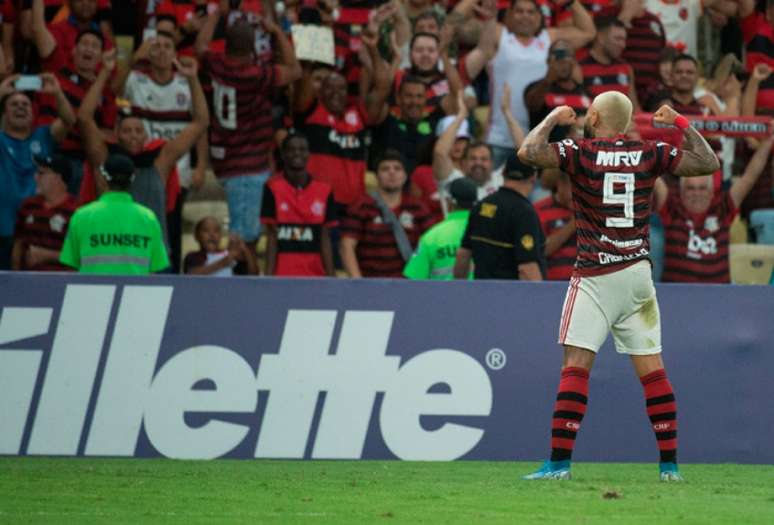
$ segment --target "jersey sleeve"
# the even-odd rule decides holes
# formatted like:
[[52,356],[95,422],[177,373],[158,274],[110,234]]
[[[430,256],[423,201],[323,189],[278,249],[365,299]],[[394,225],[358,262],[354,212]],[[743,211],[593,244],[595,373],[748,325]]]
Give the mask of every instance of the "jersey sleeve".
[[559,161],[559,168],[570,175],[576,174],[579,164],[579,156],[581,146],[577,144],[574,140],[568,138],[558,142],[553,142],[549,144],[556,154]]
[[533,262],[540,262],[540,257],[543,247],[540,223],[536,213],[532,212],[524,212],[517,217],[514,241],[514,257],[517,264]]
[[265,187],[263,194],[261,208],[261,222],[264,224],[270,224],[272,225],[277,223],[276,212],[276,201],[271,186],[267,184]]
[[63,264],[76,269],[79,269],[80,265],[80,256],[78,248],[79,227],[78,226],[78,216],[76,212],[71,219],[62,247],[60,251],[59,261]]
[[656,163],[655,170],[657,175],[665,173],[674,173],[682,158],[684,152],[676,147],[664,142],[658,142],[655,146],[655,153]]
[[427,279],[430,277],[430,250],[425,241],[424,237],[421,237],[417,248],[405,267],[403,273],[404,277],[414,280]]

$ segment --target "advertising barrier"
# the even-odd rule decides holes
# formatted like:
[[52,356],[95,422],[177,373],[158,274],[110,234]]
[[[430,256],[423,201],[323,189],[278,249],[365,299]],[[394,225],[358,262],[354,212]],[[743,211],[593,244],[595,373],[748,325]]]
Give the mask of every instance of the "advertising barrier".
[[[294,280],[251,278],[118,278],[0,273],[0,455],[106,456],[196,458],[400,459],[409,460],[538,460],[548,453],[551,411],[562,357],[556,338],[565,288],[564,283],[476,282],[418,282],[379,280]],[[678,399],[680,456],[683,462],[773,463],[774,395],[774,287],[664,285],[659,287],[665,360]],[[616,354],[609,340],[600,352],[591,380],[589,410],[579,435],[575,458],[581,461],[657,461],[656,442],[646,417],[642,390],[626,356]]]

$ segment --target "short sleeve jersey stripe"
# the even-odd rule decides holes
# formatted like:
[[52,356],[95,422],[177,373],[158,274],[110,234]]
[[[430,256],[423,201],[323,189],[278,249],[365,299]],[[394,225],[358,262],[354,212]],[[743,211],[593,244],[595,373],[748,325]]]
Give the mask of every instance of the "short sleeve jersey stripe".
[[623,138],[574,140],[570,139],[551,144],[560,162],[560,168],[571,176],[574,206],[576,211],[577,247],[576,274],[582,276],[600,275],[613,272],[649,257],[649,221],[652,205],[652,193],[656,178],[663,173],[671,173],[678,166],[683,152],[672,146],[662,142],[628,140]]

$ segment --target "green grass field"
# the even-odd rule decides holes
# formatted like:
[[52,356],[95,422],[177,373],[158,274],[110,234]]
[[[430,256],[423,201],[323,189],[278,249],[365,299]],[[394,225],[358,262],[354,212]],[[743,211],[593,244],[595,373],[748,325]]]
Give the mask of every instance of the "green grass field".
[[774,466],[684,465],[681,469],[688,482],[681,484],[659,484],[656,465],[579,463],[573,466],[574,480],[565,482],[524,482],[518,477],[537,466],[533,463],[481,462],[427,463],[416,462],[284,461],[220,461],[200,462],[163,460],[0,458],[0,523],[289,523],[366,524],[370,523],[509,524],[534,523],[548,524],[579,523],[649,524],[774,524]]

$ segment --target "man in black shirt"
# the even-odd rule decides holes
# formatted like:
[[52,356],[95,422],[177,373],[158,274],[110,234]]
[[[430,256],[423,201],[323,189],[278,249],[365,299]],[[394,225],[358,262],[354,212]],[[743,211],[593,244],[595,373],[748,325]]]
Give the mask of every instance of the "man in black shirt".
[[468,225],[457,253],[454,269],[454,279],[466,279],[469,272],[471,259],[474,263],[474,279],[499,279],[542,280],[545,272],[544,240],[537,214],[527,197],[534,186],[535,173],[532,168],[524,164],[513,154],[507,162],[503,173],[505,181],[501,188],[475,205],[470,214]]

